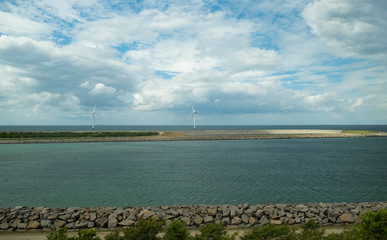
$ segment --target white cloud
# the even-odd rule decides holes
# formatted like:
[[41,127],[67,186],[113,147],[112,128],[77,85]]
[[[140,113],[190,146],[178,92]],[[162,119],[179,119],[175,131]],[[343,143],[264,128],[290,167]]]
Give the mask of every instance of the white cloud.
[[115,88],[106,86],[102,83],[97,83],[93,89],[91,90],[91,94],[96,95],[106,94],[110,95],[115,93],[117,90]]
[[61,110],[72,122],[89,116],[91,106],[98,105],[100,117],[109,118],[109,123],[116,123],[127,116],[151,116],[146,123],[151,124],[150,119],[170,119],[181,124],[187,111],[194,105],[200,110],[200,121],[216,122],[216,117],[227,115],[227,121],[241,121],[249,115],[251,123],[270,123],[282,113],[284,124],[289,119],[303,119],[295,116],[303,116],[341,120],[371,112],[375,113],[375,122],[387,121],[386,76],[385,60],[386,52],[385,8],[377,1],[329,1],[236,1],[227,4],[216,1],[193,1],[187,2],[161,1],[146,1],[139,3],[113,3],[103,0],[77,1],[73,0],[59,1],[7,1],[0,9],[0,114],[17,118],[26,108],[35,110],[29,117],[36,119],[38,115],[46,116],[47,121],[53,120],[52,112],[61,116]]
[[37,22],[33,20],[27,18],[15,13],[5,12],[0,12],[0,33],[9,35],[18,36],[32,36],[38,38],[42,35],[48,35],[52,28],[48,24],[44,23]]
[[387,37],[387,30],[385,26],[387,25],[387,3],[383,1],[377,1],[343,0],[339,1],[333,0],[327,0],[325,1],[315,1],[309,4],[304,10],[303,15],[312,29],[312,32],[321,38],[328,46],[333,54],[342,57],[386,57],[387,51],[387,44],[385,40]]

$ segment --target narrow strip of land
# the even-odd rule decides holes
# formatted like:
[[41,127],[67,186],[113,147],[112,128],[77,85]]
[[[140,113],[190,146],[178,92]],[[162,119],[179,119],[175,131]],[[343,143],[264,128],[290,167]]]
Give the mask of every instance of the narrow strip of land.
[[185,131],[163,132],[104,132],[84,132],[80,133],[74,132],[70,132],[65,134],[62,132],[37,135],[29,135],[26,132],[23,137],[11,138],[4,134],[5,138],[0,136],[0,144],[4,144],[39,143],[65,143],[88,142],[110,142],[153,141],[187,141],[210,140],[237,140],[260,139],[281,139],[304,138],[338,138],[361,137],[387,137],[387,132],[371,131],[322,130],[316,129],[287,129],[285,130],[197,130]]

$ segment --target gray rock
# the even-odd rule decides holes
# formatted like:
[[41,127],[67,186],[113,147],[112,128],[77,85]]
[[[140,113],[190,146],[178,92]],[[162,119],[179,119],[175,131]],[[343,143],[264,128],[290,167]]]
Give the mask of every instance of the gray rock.
[[41,220],[41,222],[40,223],[42,228],[49,228],[51,225],[51,220]]
[[66,222],[61,220],[56,220],[54,223],[55,230],[56,229],[58,229],[66,225]]
[[230,216],[230,209],[226,208],[228,207],[223,207],[225,208],[222,208],[222,215],[223,217],[227,217]]
[[46,218],[49,220],[53,220],[58,218],[58,214],[54,214],[56,213],[50,215]]
[[130,214],[127,218],[127,219],[136,221],[137,219],[136,215],[134,214]]
[[147,219],[150,217],[152,217],[156,215],[157,214],[153,211],[150,211],[148,212],[144,214],[143,214],[142,218]]
[[217,213],[217,209],[215,208],[209,208],[208,210],[207,208],[208,215],[211,216],[215,216]]
[[96,212],[92,212],[90,215],[89,220],[94,222],[97,218],[97,216]]
[[221,219],[221,222],[226,225],[230,225],[231,221],[230,221],[229,217],[225,217]]
[[108,228],[115,228],[117,226],[118,222],[116,218],[112,217],[108,219]]
[[249,216],[245,214],[242,214],[241,219],[243,223],[248,224],[249,222]]
[[28,223],[19,223],[17,227],[20,229],[26,229],[28,225]]
[[4,222],[0,224],[0,229],[3,230],[7,230],[9,227],[8,223],[6,222]]
[[234,217],[231,221],[231,225],[238,225],[242,223],[242,219],[238,217]]
[[257,219],[256,219],[253,217],[249,217],[249,223],[250,225],[254,225],[258,223]]
[[267,225],[265,224],[269,223],[269,220],[268,219],[265,215],[261,217],[259,221],[261,225]]
[[211,216],[205,216],[204,219],[204,223],[212,222],[213,221],[213,217]]
[[97,227],[101,228],[105,228],[107,226],[108,220],[107,218],[100,218],[95,221],[95,222],[97,226]]
[[353,215],[349,213],[345,213],[343,214],[338,218],[343,222],[350,223],[354,223],[355,221],[355,219]]
[[123,226],[132,226],[136,223],[135,222],[134,220],[127,219],[125,220],[124,220],[118,223],[118,225]]
[[202,224],[203,220],[203,218],[198,215],[196,215],[194,219],[194,223],[197,225],[198,225]]
[[180,220],[184,222],[187,226],[190,226],[191,225],[191,221],[189,217],[182,217]]
[[255,216],[259,219],[264,215],[264,211],[262,209],[258,209],[255,214]]
[[282,224],[282,220],[271,220],[270,223],[274,225],[281,225]]
[[95,224],[93,221],[88,221],[87,224],[88,222],[87,227],[89,228],[93,228]]
[[71,215],[72,214],[66,214],[58,216],[58,219],[66,221],[69,219],[70,219]]
[[11,225],[12,228],[17,228],[19,223],[21,223],[21,220],[19,219],[15,219],[13,223]]
[[75,227],[75,222],[72,222],[65,225],[68,229],[74,229]]
[[82,229],[87,228],[88,224],[88,221],[84,219],[83,219],[79,221],[76,221],[74,227],[78,229]]
[[40,227],[40,222],[34,221],[30,221],[28,224],[27,229],[36,229]]

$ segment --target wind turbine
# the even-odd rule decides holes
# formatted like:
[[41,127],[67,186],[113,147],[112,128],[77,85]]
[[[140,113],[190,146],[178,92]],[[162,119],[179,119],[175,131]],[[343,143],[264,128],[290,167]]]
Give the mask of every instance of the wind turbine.
[[193,114],[192,116],[193,122],[193,126],[195,130],[196,128],[196,113],[197,113],[192,105],[192,110]]
[[92,129],[96,128],[94,126],[95,119],[96,105],[95,105],[93,110],[92,113]]

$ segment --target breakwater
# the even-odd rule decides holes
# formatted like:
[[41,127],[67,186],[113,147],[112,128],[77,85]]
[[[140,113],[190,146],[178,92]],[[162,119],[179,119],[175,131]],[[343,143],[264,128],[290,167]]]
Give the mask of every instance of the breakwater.
[[262,226],[269,223],[277,225],[284,224],[292,225],[301,224],[311,220],[325,226],[332,225],[353,224],[359,221],[362,213],[368,211],[377,211],[387,207],[387,202],[368,202],[364,203],[327,203],[293,204],[244,205],[190,206],[135,207],[125,207],[121,208],[109,207],[77,207],[63,208],[31,207],[33,208],[19,206],[10,208],[0,208],[0,230],[4,231],[42,229],[44,230],[57,229],[61,227],[67,227],[70,229],[82,229],[86,228],[109,229],[121,227],[127,227],[135,225],[140,218],[166,219],[167,224],[176,218],[182,221],[188,226],[194,228],[210,222],[220,222],[228,226],[241,227]]

